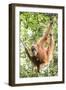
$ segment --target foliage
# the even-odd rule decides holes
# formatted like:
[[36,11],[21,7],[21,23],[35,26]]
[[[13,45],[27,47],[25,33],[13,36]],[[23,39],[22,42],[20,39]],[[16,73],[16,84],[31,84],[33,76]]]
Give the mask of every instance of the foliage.
[[[20,51],[19,49],[20,53],[20,77],[34,77],[41,76],[39,77],[49,76],[53,76],[57,75],[58,71],[58,54],[57,56],[58,48],[58,23],[57,25],[58,21],[57,22],[58,18],[58,15],[56,14],[43,13],[29,12],[20,12],[20,18],[19,16],[20,20],[20,23],[19,21],[20,25],[20,41],[19,43],[20,47]],[[27,46],[29,49],[30,52],[30,49],[33,43],[37,43],[36,42],[46,31],[50,22],[50,18],[52,18],[53,22],[53,28],[52,26],[54,36],[55,46],[53,60],[53,62],[50,62],[49,67],[44,70],[40,71],[40,73],[37,73],[36,70],[33,70],[33,66],[30,60],[26,54],[25,50],[21,41],[22,39],[23,41]]]

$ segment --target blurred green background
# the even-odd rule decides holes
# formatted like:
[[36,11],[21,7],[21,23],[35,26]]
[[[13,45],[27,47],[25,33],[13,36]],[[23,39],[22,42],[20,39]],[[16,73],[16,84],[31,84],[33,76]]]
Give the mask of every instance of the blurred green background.
[[[19,71],[20,78],[27,77],[43,77],[52,76],[56,76],[58,73],[58,15],[56,14],[43,13],[31,12],[20,12],[19,15],[20,31],[19,29],[20,36],[19,40],[20,40],[19,42],[20,48],[19,50],[20,54],[19,53],[20,57],[19,55],[20,59],[20,71],[19,69],[20,73]],[[54,49],[53,62],[51,62],[49,66],[48,67],[48,68],[41,70],[39,73],[34,70],[33,69],[33,65],[30,60],[26,53],[23,45],[21,41],[21,39],[26,45],[29,49],[30,49],[33,43],[36,43],[37,39],[38,41],[39,39],[48,28],[48,26],[50,22],[50,18],[54,19],[53,20],[53,27],[52,27],[54,39],[55,44]]]

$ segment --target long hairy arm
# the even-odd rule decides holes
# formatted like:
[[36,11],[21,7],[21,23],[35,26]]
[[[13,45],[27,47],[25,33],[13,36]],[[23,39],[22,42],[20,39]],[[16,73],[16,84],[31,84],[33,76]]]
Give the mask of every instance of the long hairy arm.
[[29,52],[29,50],[24,42],[21,40],[22,43],[24,47],[26,53],[30,60],[32,59],[32,57]]
[[43,46],[43,45],[46,41],[48,39],[48,35],[49,35],[51,31],[52,33],[52,21],[51,21],[47,30],[45,33],[46,34],[42,36],[37,42],[37,44]]
[[48,51],[48,60],[51,61],[53,57],[54,47],[54,41],[53,34],[50,34],[50,41],[48,49],[47,53]]

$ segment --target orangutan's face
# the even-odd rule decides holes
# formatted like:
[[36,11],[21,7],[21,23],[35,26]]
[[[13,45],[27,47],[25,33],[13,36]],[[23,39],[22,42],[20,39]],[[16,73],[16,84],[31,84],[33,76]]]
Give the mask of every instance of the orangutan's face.
[[37,56],[38,51],[36,45],[32,45],[31,49],[33,56]]

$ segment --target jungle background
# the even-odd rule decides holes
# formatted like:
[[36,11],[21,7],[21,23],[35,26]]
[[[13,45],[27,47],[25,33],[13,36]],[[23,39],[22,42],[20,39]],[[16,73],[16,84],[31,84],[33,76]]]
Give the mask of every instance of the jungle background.
[[[20,35],[19,39],[19,43],[20,49],[19,48],[20,55],[19,53],[20,61],[20,68],[19,72],[20,70],[19,74],[20,78],[27,77],[41,77],[56,76],[58,73],[58,16],[57,14],[41,13],[37,12],[39,13],[35,12],[20,12],[19,15],[19,23],[20,27],[19,34],[20,34],[19,37]],[[47,28],[48,30],[48,25],[50,22],[50,18],[53,18],[53,27],[52,27],[54,39],[55,44],[54,47],[53,60],[47,68],[43,70],[38,73],[38,72],[35,71],[37,70],[33,70],[33,65],[31,61],[27,55],[25,51],[25,47],[24,49],[23,43],[24,43],[27,47],[28,48],[30,49],[33,43],[37,43],[36,42],[41,36],[42,38],[43,33],[46,32]],[[22,44],[22,40],[23,42]]]

